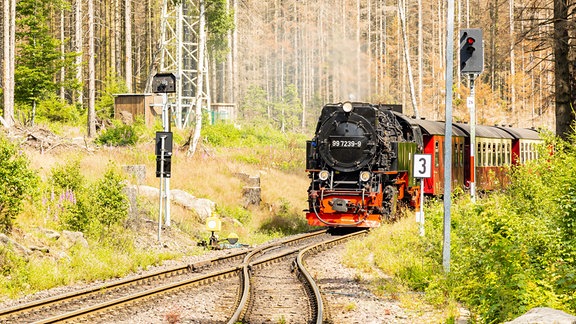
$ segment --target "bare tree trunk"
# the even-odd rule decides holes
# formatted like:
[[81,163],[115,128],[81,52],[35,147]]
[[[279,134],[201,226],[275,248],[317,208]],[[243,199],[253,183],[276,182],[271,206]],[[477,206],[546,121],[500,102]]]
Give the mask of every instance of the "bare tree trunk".
[[[65,46],[64,17],[64,9],[60,9],[60,43],[61,59],[64,60],[65,52]],[[60,69],[60,80],[61,84],[60,91],[60,99],[63,100],[65,99],[65,94],[64,81],[66,77],[65,68],[63,65]]]
[[83,0],[76,0],[75,3],[75,50],[77,54],[75,61],[76,65],[76,77],[78,81],[81,85],[76,98],[77,102],[81,105],[83,104],[83,91],[84,87],[83,82],[83,36],[82,19],[83,13],[82,6]]
[[[9,100],[9,79],[12,74],[10,70],[10,38],[10,27],[11,23],[10,16],[10,0],[4,0],[3,3],[3,44],[3,88],[4,118],[2,119],[2,123],[4,127],[8,128],[12,126],[5,121],[10,119],[7,108],[13,108],[12,104]],[[13,116],[13,110],[12,113]]]
[[120,17],[120,0],[113,0],[113,10],[111,14],[111,23],[112,23],[110,35],[111,56],[110,71],[113,76],[116,76],[119,70],[119,66],[118,58],[121,56],[117,53],[120,51],[119,48],[118,43],[121,38],[120,34],[121,30],[119,21]]
[[196,96],[195,119],[195,127],[193,139],[191,144],[189,147],[188,156],[195,154],[200,137],[202,126],[202,101],[204,93],[203,92],[203,77],[205,58],[204,60],[206,42],[205,19],[205,4],[204,0],[199,0],[199,27],[198,60],[198,70],[197,83]]
[[572,125],[575,119],[575,108],[571,100],[571,92],[569,62],[569,51],[568,16],[568,0],[554,0],[554,41],[555,83],[556,117],[556,134],[566,140],[572,132],[573,134]]
[[398,5],[401,25],[404,50],[404,56],[406,64],[406,67],[408,75],[408,84],[409,82],[411,100],[414,112],[416,118],[419,118],[419,114],[415,96],[415,92],[414,88],[412,72],[410,59],[408,41],[406,31],[406,19],[404,9],[404,1],[399,1]]
[[509,0],[509,9],[510,31],[510,75],[511,99],[510,97],[511,105],[511,116],[516,116],[515,111],[516,94],[515,69],[515,53],[514,49],[515,45],[514,16],[514,0]]
[[131,0],[126,0],[125,3],[125,52],[125,76],[126,84],[128,92],[132,92],[133,87],[132,80],[132,63],[133,59],[132,54],[132,11]]
[[4,17],[4,28],[3,32],[4,46],[4,54],[3,63],[4,61],[3,91],[4,113],[1,121],[5,128],[9,128],[14,125],[14,89],[15,53],[14,49],[15,45],[15,12],[16,0],[4,0],[4,9],[3,13]]
[[418,19],[417,17],[418,23],[418,106],[422,108],[423,106],[422,102],[423,96],[423,37],[423,13],[422,15],[423,7],[422,0],[418,0],[417,7],[418,5]]
[[356,40],[355,38],[356,44],[356,75],[355,80],[356,84],[355,95],[357,99],[361,99],[361,79],[363,74],[361,72],[361,34],[360,36],[361,30],[361,7],[360,0],[357,0],[356,5]]
[[498,11],[499,9],[498,0],[491,0],[489,5],[489,9],[491,21],[491,25],[489,27],[491,37],[490,38],[490,50],[489,57],[490,63],[488,67],[489,71],[488,72],[490,79],[490,83],[492,91],[496,91],[497,86],[496,81],[496,62],[497,42],[496,44],[499,12]]
[[[232,43],[232,67],[233,91],[232,102],[236,103],[239,98],[239,85],[238,76],[239,72],[238,61],[238,27],[237,29],[238,23],[238,11],[239,7],[238,4],[239,0],[233,0],[234,24],[235,27],[233,31],[232,38],[233,38]],[[234,117],[238,116],[236,110],[233,115]]]
[[95,86],[95,55],[96,57],[95,48],[95,39],[94,30],[95,26],[94,15],[94,0],[88,0],[88,11],[89,45],[88,80],[88,95],[89,99],[88,108],[88,117],[87,115],[88,123],[88,137],[91,138],[96,135],[96,123],[95,100],[96,91]]

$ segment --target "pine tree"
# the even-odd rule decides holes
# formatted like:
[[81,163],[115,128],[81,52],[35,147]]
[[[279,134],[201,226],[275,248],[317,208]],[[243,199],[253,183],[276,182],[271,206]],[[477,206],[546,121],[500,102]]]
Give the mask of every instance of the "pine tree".
[[51,6],[56,4],[50,0],[22,0],[17,2],[17,15],[16,19],[17,27],[16,37],[17,41],[17,53],[15,75],[15,102],[19,108],[31,113],[32,123],[34,117],[36,104],[46,94],[50,92],[55,93],[60,85],[55,80],[55,76],[63,65],[63,61],[59,49],[60,41],[51,35],[49,17]]

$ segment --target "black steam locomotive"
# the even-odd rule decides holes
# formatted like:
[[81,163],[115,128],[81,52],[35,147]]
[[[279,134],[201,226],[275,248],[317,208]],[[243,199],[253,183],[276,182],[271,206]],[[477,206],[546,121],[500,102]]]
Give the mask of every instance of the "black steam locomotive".
[[411,175],[410,157],[419,150],[416,138],[422,135],[413,133],[420,130],[399,122],[394,110],[402,107],[395,105],[389,105],[345,102],[337,104],[330,104],[323,107],[317,126],[315,136],[311,141],[307,141],[307,159],[306,168],[312,183],[309,189],[309,208],[306,214],[309,224],[319,226],[378,227],[383,219],[393,217],[398,199],[414,200],[418,189]]

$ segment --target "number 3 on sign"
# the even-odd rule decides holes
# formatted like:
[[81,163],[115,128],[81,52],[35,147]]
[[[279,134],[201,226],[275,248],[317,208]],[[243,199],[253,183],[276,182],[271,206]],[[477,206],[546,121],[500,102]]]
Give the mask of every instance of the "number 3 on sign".
[[414,157],[414,177],[417,178],[430,178],[432,174],[432,167],[431,154],[415,154]]

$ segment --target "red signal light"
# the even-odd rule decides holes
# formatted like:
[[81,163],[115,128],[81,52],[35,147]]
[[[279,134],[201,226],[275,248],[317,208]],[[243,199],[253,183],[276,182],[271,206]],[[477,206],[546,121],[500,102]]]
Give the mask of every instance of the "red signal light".
[[466,41],[468,43],[466,44],[473,45],[475,43],[475,39],[471,37],[468,37]]

